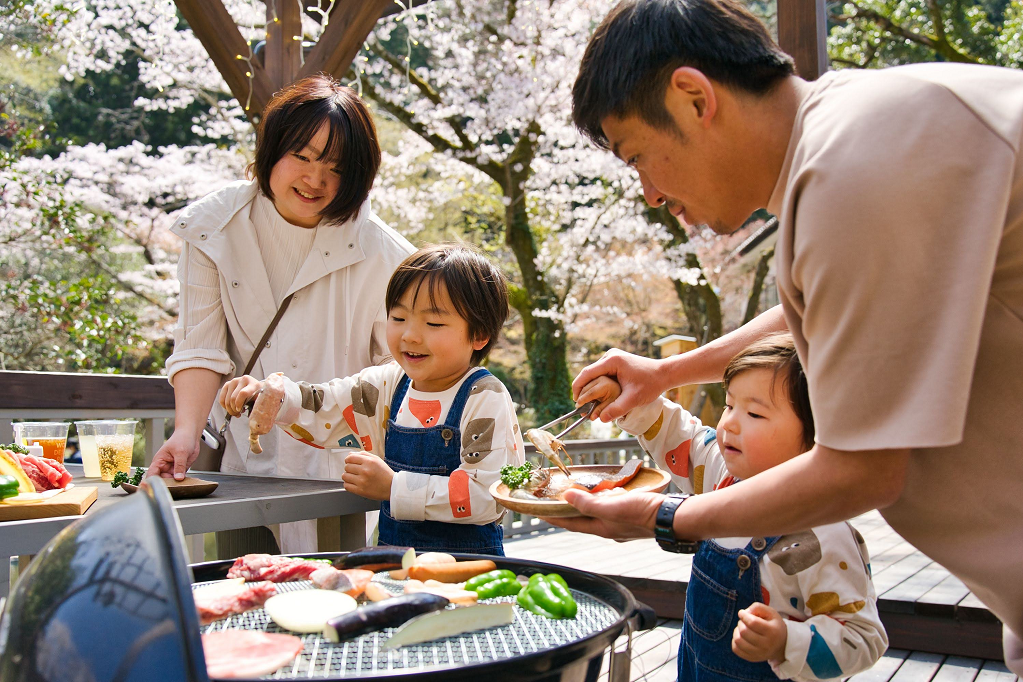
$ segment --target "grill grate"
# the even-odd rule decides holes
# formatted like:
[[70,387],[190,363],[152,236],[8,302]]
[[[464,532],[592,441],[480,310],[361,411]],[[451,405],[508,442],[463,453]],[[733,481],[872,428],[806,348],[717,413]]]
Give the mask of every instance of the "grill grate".
[[[389,628],[335,644],[316,634],[303,635],[304,650],[290,667],[283,668],[264,679],[282,679],[355,678],[390,672],[432,670],[499,661],[560,647],[597,633],[612,625],[621,615],[616,609],[591,595],[573,589],[572,593],[578,604],[578,613],[575,619],[550,620],[515,606],[515,621],[510,625],[483,630],[392,650],[381,648],[396,629]],[[273,623],[263,609],[259,608],[214,622],[202,628],[203,633],[229,629],[241,629],[292,634]],[[402,594],[403,583],[391,580],[384,571],[373,578],[394,594]],[[314,589],[311,580],[276,584],[279,592]],[[501,597],[481,603],[514,602],[514,597]],[[210,583],[195,583],[194,588]]]

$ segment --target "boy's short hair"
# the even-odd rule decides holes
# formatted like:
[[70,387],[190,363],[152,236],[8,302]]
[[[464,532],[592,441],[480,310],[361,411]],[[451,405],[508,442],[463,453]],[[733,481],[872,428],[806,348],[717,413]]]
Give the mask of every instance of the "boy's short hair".
[[388,284],[385,301],[388,312],[396,306],[407,291],[414,288],[413,302],[417,299],[422,285],[427,282],[429,295],[433,300],[438,282],[443,282],[458,315],[467,321],[470,340],[489,339],[482,349],[473,352],[471,359],[473,365],[479,365],[488,355],[496,342],[509,313],[507,283],[504,274],[477,249],[462,244],[442,244],[425,247],[406,258],[396,269]]
[[693,67],[711,79],[733,88],[753,94],[764,94],[783,78],[795,73],[793,60],[773,41],[764,25],[737,0],[624,0],[615,6],[596,29],[586,48],[573,89],[573,119],[576,126],[599,147],[608,148],[601,122],[610,115],[622,118],[635,114],[654,128],[677,131],[675,122],[665,107],[665,93],[672,73],[679,67]]
[[803,443],[808,451],[814,444],[815,429],[811,407],[807,380],[790,333],[777,333],[765,337],[751,344],[732,358],[724,371],[724,384],[727,391],[730,381],[743,372],[755,369],[773,369],[775,380],[782,376],[791,406],[803,425]]
[[271,200],[275,199],[269,183],[273,168],[286,154],[300,152],[326,122],[329,128],[328,140],[319,160],[329,160],[333,162],[342,180],[336,194],[321,214],[330,223],[339,224],[355,218],[367,198],[381,163],[381,152],[372,116],[356,92],[330,76],[322,73],[300,79],[277,92],[266,106],[257,128],[255,159],[246,170],[256,179],[263,194]]

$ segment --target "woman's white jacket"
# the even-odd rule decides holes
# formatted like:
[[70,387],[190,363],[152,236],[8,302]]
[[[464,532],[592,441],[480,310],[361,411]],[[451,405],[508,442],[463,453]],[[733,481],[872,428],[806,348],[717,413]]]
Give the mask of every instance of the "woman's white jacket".
[[[317,382],[350,375],[387,359],[389,355],[386,344],[384,299],[388,280],[399,263],[416,249],[372,213],[367,200],[356,218],[341,225],[319,228],[312,247],[287,293],[296,293],[250,374],[261,379],[278,370],[294,380]],[[225,380],[241,372],[277,311],[248,209],[256,194],[256,182],[236,182],[207,196],[183,210],[171,230],[185,241],[178,270],[181,281],[180,310],[187,311],[192,294],[188,269],[189,249],[199,249],[216,264],[227,330],[227,352],[235,368]],[[339,478],[342,468],[337,455],[296,441],[276,429],[262,439],[262,455],[249,451],[247,417],[232,418],[221,470],[263,475]],[[188,348],[169,357],[166,367],[172,383],[174,373],[203,360],[223,360],[223,349]],[[182,314],[174,334],[179,346],[186,333]],[[219,428],[226,414],[217,404],[213,415]]]

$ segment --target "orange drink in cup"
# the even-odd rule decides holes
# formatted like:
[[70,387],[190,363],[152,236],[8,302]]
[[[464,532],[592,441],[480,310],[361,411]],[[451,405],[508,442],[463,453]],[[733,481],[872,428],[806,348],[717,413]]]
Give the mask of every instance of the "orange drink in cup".
[[44,457],[60,462],[64,462],[64,456],[69,426],[69,422],[22,422],[16,424],[21,442],[23,446],[36,445],[42,446]]

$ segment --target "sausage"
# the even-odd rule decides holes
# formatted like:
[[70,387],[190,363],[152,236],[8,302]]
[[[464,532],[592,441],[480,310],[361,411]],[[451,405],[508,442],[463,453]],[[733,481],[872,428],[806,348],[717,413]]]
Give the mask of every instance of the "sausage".
[[452,583],[463,582],[477,575],[496,569],[496,564],[490,560],[475,560],[453,563],[414,565],[408,569],[408,577],[412,579],[423,580],[433,579],[441,582]]

